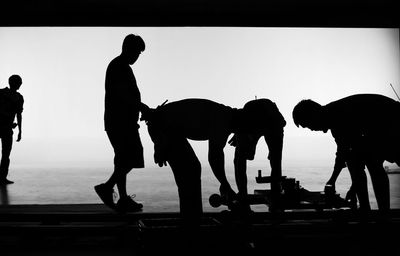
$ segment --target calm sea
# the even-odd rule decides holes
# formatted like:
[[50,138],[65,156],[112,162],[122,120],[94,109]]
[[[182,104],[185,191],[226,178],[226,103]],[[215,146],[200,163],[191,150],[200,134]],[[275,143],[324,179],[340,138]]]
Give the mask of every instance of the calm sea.
[[[94,185],[104,182],[111,173],[111,169],[106,167],[90,168],[49,168],[33,168],[19,167],[10,170],[9,178],[16,183],[2,188],[0,192],[1,204],[86,204],[101,203],[93,189]],[[128,177],[127,188],[129,194],[136,194],[135,200],[143,202],[145,212],[164,212],[179,211],[177,189],[170,167],[154,167],[130,171]],[[283,175],[299,180],[301,186],[311,191],[321,191],[330,175],[331,167],[319,167],[291,167],[284,168]],[[213,208],[208,204],[208,199],[211,194],[218,192],[219,186],[209,167],[202,167],[202,183],[203,207],[205,211],[220,211],[224,208]],[[391,208],[400,208],[400,174],[389,174],[391,189]],[[248,169],[249,193],[256,189],[267,189],[268,185],[255,183],[255,178],[258,170],[263,168],[252,167]],[[350,184],[348,172],[345,168],[337,182],[337,191],[343,198]],[[227,168],[227,177],[236,191],[233,168]],[[371,185],[369,182],[370,199],[372,207],[376,209],[376,203]],[[253,206],[253,210],[258,211],[267,210],[266,206]],[[264,167],[263,175],[269,175],[269,170]]]

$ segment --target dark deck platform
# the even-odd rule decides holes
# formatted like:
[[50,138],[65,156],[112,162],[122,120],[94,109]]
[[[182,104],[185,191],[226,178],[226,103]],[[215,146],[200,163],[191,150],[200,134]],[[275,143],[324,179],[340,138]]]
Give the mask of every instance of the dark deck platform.
[[243,250],[263,254],[273,251],[285,255],[302,254],[311,255],[371,255],[377,253],[394,253],[399,256],[398,233],[400,229],[400,209],[392,210],[390,221],[379,221],[374,211],[369,221],[361,222],[351,210],[313,211],[302,211],[286,212],[277,217],[267,212],[256,212],[245,222],[226,213],[204,213],[203,222],[198,230],[185,230],[178,225],[179,213],[148,213],[144,212],[119,215],[102,205],[92,205],[18,205],[0,206],[0,255],[42,255],[46,253],[50,255],[145,255],[153,251],[172,252],[181,251],[187,254],[194,253],[235,253]]

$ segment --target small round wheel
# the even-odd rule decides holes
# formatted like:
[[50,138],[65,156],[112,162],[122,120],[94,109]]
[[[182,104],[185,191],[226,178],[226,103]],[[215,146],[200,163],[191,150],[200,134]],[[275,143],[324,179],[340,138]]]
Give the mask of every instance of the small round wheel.
[[222,199],[220,195],[216,194],[212,194],[209,198],[209,202],[212,207],[216,208],[221,206],[222,204]]

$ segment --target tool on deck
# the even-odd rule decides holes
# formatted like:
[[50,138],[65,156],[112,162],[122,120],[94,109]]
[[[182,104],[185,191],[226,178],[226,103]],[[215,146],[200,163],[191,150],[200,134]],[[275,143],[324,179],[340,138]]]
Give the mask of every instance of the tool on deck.
[[[254,190],[254,194],[249,194],[246,201],[249,205],[263,204],[267,205],[270,211],[274,207],[284,211],[285,210],[295,210],[306,209],[317,210],[347,208],[355,209],[357,206],[341,197],[334,190],[324,191],[310,191],[300,186],[300,182],[294,178],[290,178],[283,176],[277,181],[280,183],[281,189],[277,199],[273,200],[271,189],[258,189]],[[210,205],[215,208],[224,205],[229,207],[239,203],[237,202],[228,202],[218,194],[212,194],[209,199]],[[258,184],[270,184],[272,180],[271,176],[262,176],[260,169],[258,175],[255,179]]]

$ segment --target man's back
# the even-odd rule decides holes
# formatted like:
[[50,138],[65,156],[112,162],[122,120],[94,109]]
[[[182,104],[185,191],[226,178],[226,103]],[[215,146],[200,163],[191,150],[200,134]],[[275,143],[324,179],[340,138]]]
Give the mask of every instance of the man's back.
[[335,140],[338,145],[338,152],[343,152],[348,148],[352,148],[356,147],[360,149],[368,151],[373,155],[391,162],[400,161],[399,156],[399,150],[397,145],[400,143],[400,103],[382,95],[368,94],[360,94],[347,97],[331,103],[325,106],[326,116],[330,117],[330,126],[332,134],[335,138]]
[[379,134],[386,136],[400,130],[400,103],[395,101],[392,99],[381,95],[373,94],[357,94],[333,102],[328,104],[324,107],[327,112],[328,121],[332,130],[339,129],[342,131],[349,130],[358,131],[366,135],[375,136]]
[[232,112],[233,109],[224,105],[205,99],[185,99],[178,101],[169,103],[162,107],[159,112],[162,119],[162,126],[174,133],[180,134],[189,139],[198,140],[209,140],[207,139],[223,136],[228,136],[231,132]]

